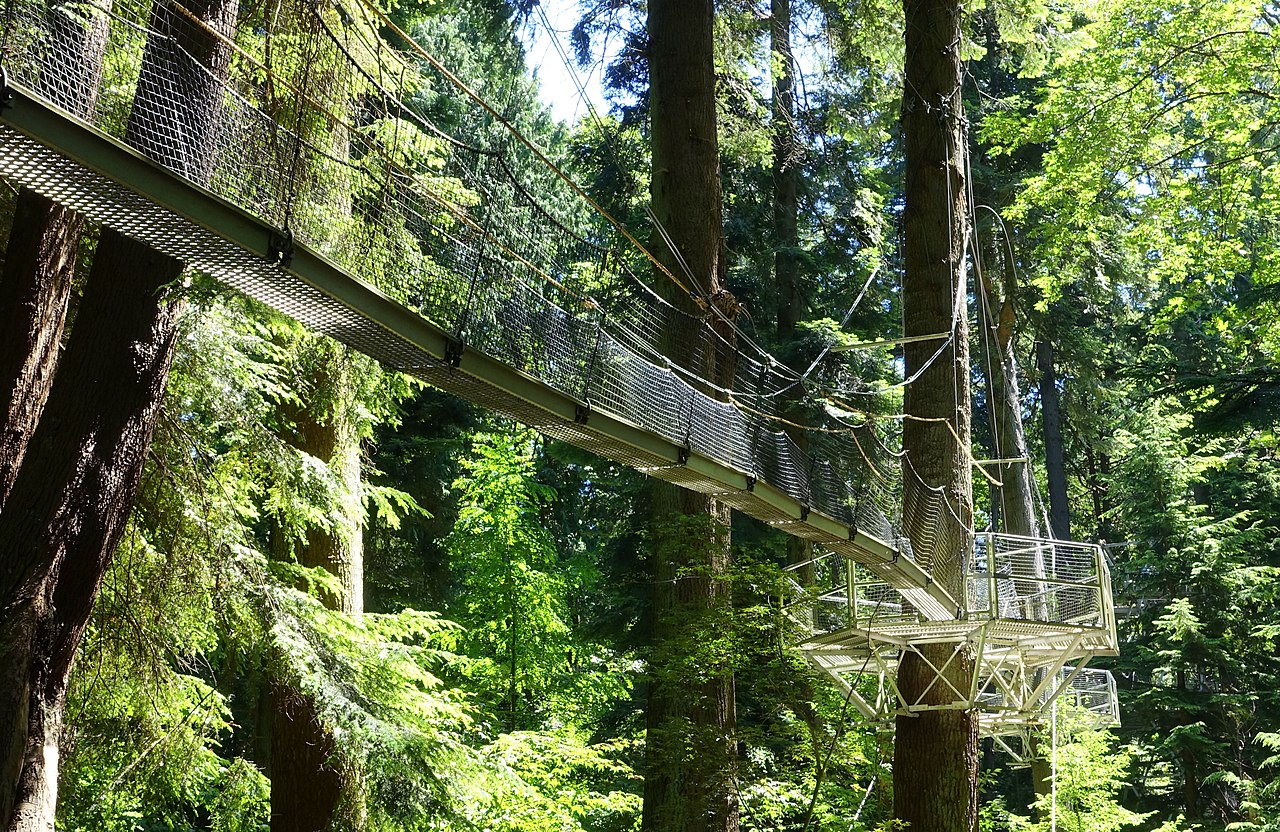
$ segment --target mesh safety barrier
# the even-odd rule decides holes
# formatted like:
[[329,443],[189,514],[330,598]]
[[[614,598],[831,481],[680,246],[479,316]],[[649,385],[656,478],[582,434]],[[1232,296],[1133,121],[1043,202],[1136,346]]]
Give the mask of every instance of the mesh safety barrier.
[[[755,346],[714,303],[692,303],[614,226],[491,109],[466,101],[456,78],[409,43],[391,44],[378,12],[364,2],[239,5],[229,0],[11,0],[5,6],[0,54],[6,81],[89,125],[46,119],[41,128],[0,126],[0,170],[14,180],[192,265],[316,330],[471,401],[658,478],[700,491],[833,553],[826,567],[852,587],[841,602],[831,590],[807,602],[811,634],[844,632],[867,621],[911,629],[926,620],[964,624],[980,609],[1010,625],[1091,627],[1105,601],[1096,565],[1074,544],[1046,541],[1025,545],[980,538],[961,575],[930,576],[935,550],[952,545],[954,511],[939,492],[913,508],[907,529],[899,519],[904,471],[893,421],[808,404],[802,425],[795,422],[797,403],[825,365],[806,380]],[[968,598],[952,598],[942,586],[966,587]],[[94,153],[121,169],[95,167]]]
[[[305,245],[420,314],[467,349],[480,351],[599,412],[611,413],[780,491],[807,508],[895,545],[892,489],[875,490],[866,473],[866,453],[855,441],[819,432],[801,448],[779,419],[797,374],[767,356],[742,347],[709,308],[697,315],[683,311],[637,276],[649,265],[617,244],[617,234],[576,199],[551,207],[535,200],[529,153],[482,113],[463,113],[466,142],[435,126],[431,114],[459,93],[437,68],[379,38],[377,22],[366,7],[285,2],[267,20],[244,8],[235,28],[205,5],[167,0],[102,0],[54,4],[16,0],[7,5],[0,55],[9,78],[281,232],[280,254],[287,259],[289,243]],[[367,350],[359,321],[327,303],[233,254],[198,257],[188,251],[194,244],[165,240],[169,252],[329,334]],[[162,235],[141,226],[156,222],[132,194],[67,170],[60,177],[96,191],[97,198],[77,200],[61,188],[58,195],[92,214],[92,203],[114,202],[94,217],[138,237],[192,236],[182,220],[165,217]],[[407,353],[389,364],[421,373],[434,362]],[[714,354],[718,384],[699,376]],[[697,488],[698,478],[669,471],[666,477]],[[473,390],[484,404],[497,404],[501,393]],[[672,354],[692,356],[683,368],[663,357]],[[790,515],[765,512],[767,521],[785,522]],[[8,172],[23,182],[21,166],[12,163]]]

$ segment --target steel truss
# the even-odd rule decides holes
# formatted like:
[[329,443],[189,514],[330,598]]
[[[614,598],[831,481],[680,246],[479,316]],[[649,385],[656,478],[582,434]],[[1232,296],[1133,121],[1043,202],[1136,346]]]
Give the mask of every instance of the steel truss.
[[[966,604],[960,615],[949,621],[928,620],[897,592],[850,560],[829,552],[790,567],[784,607],[797,646],[813,665],[835,680],[850,702],[865,719],[889,729],[896,717],[943,709],[976,710],[983,733],[1013,752],[1045,720],[1054,701],[1065,701],[1084,713],[1087,724],[1100,727],[1119,723],[1114,683],[1108,671],[1086,667],[1094,657],[1116,655],[1118,648],[1108,566],[1101,548],[1090,544],[987,534],[978,535],[971,567],[966,576]],[[908,698],[896,684],[897,670],[904,657],[912,652],[933,672],[933,680],[918,697]],[[962,651],[973,651],[973,670],[961,684],[949,670]],[[946,660],[933,660],[921,648],[935,644],[955,645]]]

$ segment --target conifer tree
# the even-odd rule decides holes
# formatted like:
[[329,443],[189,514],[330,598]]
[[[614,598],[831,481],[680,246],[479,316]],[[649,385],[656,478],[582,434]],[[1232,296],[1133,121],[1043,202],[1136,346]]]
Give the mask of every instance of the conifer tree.
[[[643,828],[647,832],[686,830],[730,832],[739,826],[735,779],[735,702],[730,657],[717,655],[697,633],[708,633],[731,602],[721,576],[728,564],[728,509],[706,495],[657,482],[650,491],[653,513],[652,540],[655,577],[647,727]],[[712,2],[651,1],[648,16],[652,166],[651,198],[653,215],[671,241],[655,247],[667,273],[657,270],[654,279],[674,306],[696,318],[702,316],[696,302],[723,303],[725,265],[713,63]],[[725,387],[731,382],[716,363],[718,349],[689,337],[691,328],[673,317],[667,354],[672,361]],[[670,276],[688,284],[680,291]]]
[[[963,598],[965,565],[971,548],[972,498],[970,439],[969,348],[964,304],[966,296],[966,128],[961,99],[961,5],[953,0],[905,0],[906,60],[901,120],[905,153],[903,314],[905,338],[951,333],[940,353],[936,341],[909,342],[904,349],[906,377],[916,379],[906,390],[904,405],[904,519],[915,554],[927,562],[933,578],[956,598]],[[897,717],[893,772],[895,815],[914,832],[973,832],[977,825],[978,723],[974,712],[950,708]],[[898,686],[907,700],[947,706],[953,697],[949,686],[935,683],[935,668],[943,668],[956,690],[965,690],[976,659],[969,644],[947,643],[922,646],[922,657],[906,651],[898,669]]]

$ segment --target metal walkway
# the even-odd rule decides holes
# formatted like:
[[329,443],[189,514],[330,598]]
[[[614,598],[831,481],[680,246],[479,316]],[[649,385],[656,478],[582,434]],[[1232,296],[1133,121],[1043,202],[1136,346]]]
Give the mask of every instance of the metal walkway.
[[[462,346],[439,327],[295,240],[285,266],[278,249],[283,232],[164,168],[80,120],[39,100],[29,91],[12,84],[8,88],[9,104],[0,114],[0,173],[98,222],[123,232],[216,278],[248,296],[385,364],[569,443],[680,486],[709,494],[738,510],[866,566],[932,620],[954,619],[962,608],[911,559],[900,555],[894,545],[806,506],[774,486],[625,418],[579,400],[474,348]],[[710,422],[707,431],[733,430],[735,426]]]
[[[888,519],[898,498],[864,447],[855,426],[812,426],[805,449],[778,427],[797,377],[766,354],[746,352],[703,317],[682,313],[651,291],[605,237],[535,201],[502,152],[466,144],[439,131],[405,101],[458,80],[430,59],[397,52],[376,38],[380,25],[362,0],[350,9],[296,1],[301,79],[274,76],[250,43],[262,33],[217,32],[173,0],[120,0],[80,3],[73,24],[39,0],[7,3],[1,41],[0,174],[223,281],[226,285],[385,364],[540,431],[660,479],[710,495],[735,509],[821,547],[828,583],[793,587],[797,641],[813,662],[846,685],[856,663],[883,678],[913,642],[948,640],[978,644],[985,675],[956,705],[1018,714],[1011,721],[1033,722],[1049,688],[1038,681],[1026,697],[1006,673],[1012,662],[1047,679],[1116,648],[1106,561],[1064,542],[1005,543],[979,537],[962,599],[932,581],[927,543],[914,552]],[[734,362],[732,389],[721,389],[664,359],[671,342]],[[106,47],[103,78],[85,72],[84,32],[96,26]],[[330,88],[309,82],[306,58],[324,54],[344,68]],[[205,67],[183,45],[212,42],[227,60]],[[189,99],[200,94],[218,112],[193,127]],[[936,524],[947,508],[939,503],[916,526]]]

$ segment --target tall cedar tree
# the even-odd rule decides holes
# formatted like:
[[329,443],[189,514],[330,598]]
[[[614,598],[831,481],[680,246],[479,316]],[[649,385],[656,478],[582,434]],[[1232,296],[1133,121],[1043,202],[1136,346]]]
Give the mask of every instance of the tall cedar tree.
[[[951,331],[955,337],[933,361],[937,341],[907,343],[904,353],[907,378],[920,374],[905,392],[903,440],[908,465],[904,486],[904,515],[908,529],[920,530],[919,520],[941,513],[932,541],[910,531],[915,552],[930,555],[933,577],[956,597],[963,597],[963,566],[969,552],[972,505],[970,454],[969,344],[965,316],[956,313],[965,296],[966,182],[964,158],[967,134],[961,98],[961,6],[956,0],[904,0],[906,41],[905,80],[901,120],[905,153],[904,224],[904,336],[911,337]],[[897,718],[893,776],[895,817],[907,823],[912,832],[973,832],[977,825],[978,722],[975,713],[947,708]],[[933,684],[934,671],[918,656],[907,652],[899,668],[898,684],[906,698],[940,705],[951,699],[945,685]],[[945,670],[957,689],[964,690],[975,661],[971,648],[960,644],[926,645],[923,655],[938,668],[959,652]]]
[[[280,540],[275,555],[311,568],[322,568],[338,578],[342,594],[325,594],[324,606],[358,617],[363,611],[363,511],[361,501],[361,450],[359,428],[360,365],[345,346],[321,342],[317,336],[307,335],[293,348],[305,375],[291,386],[306,391],[306,401],[299,405],[288,401],[279,407],[289,430],[284,437],[299,450],[325,463],[337,484],[328,528],[308,527],[305,541],[296,546]],[[310,832],[331,828],[344,793],[353,774],[338,754],[334,734],[321,720],[319,705],[313,696],[276,681],[268,694],[271,705],[269,771],[271,786],[271,832]]]
[[[49,394],[59,354],[73,280],[82,223],[79,214],[25,188],[18,193],[0,280],[0,509],[3,506]],[[41,73],[36,91],[82,117],[94,111],[100,85],[108,30],[106,14],[89,13],[83,16],[51,12],[48,17],[51,43],[48,60],[64,62],[55,70]],[[109,11],[111,0],[99,0],[96,7]]]
[[[798,188],[800,169],[800,156],[797,138],[795,87],[796,64],[792,47],[792,15],[791,0],[771,0],[771,21],[770,32],[772,83],[771,119],[775,286],[777,294],[776,328],[779,344],[788,355],[805,307],[800,269],[798,219]],[[796,564],[806,563],[811,555],[811,546],[808,540],[792,536],[787,541],[788,563]],[[808,451],[808,436],[803,430],[788,429],[789,435],[802,450]],[[795,408],[804,391],[797,385],[788,393],[789,403]],[[801,568],[800,580],[808,582],[812,569]],[[803,424],[804,416],[795,413],[793,421]]]
[[[179,302],[170,287],[181,276],[183,265],[111,230],[102,231],[78,316],[46,404],[0,517],[0,745],[0,824],[13,832],[52,829],[64,708],[70,670],[105,570],[123,532],[155,424],[172,355]],[[170,9],[157,4],[150,23],[157,35],[148,39],[126,141],[143,153],[174,165],[198,182],[209,175],[209,126],[217,114],[222,90],[216,78],[227,70],[231,53],[223,41],[186,23]],[[236,16],[237,0],[188,0],[184,8],[216,31],[230,36]],[[176,78],[183,82],[183,96],[175,101],[168,86]],[[165,134],[185,141],[168,145],[159,143]]]
[[[730,595],[721,578],[728,561],[728,509],[705,495],[659,482],[653,486],[655,581],[642,829],[646,832],[729,832],[738,828],[735,774],[736,759],[734,682],[728,656],[688,655],[701,627],[709,627],[730,608]],[[707,302],[732,305],[723,288],[725,261],[716,113],[711,0],[652,0],[648,14],[652,163],[651,201],[654,217],[668,233],[679,258],[664,243],[656,246],[661,262]],[[666,352],[671,360],[725,386],[732,368],[710,343],[696,343],[705,332],[675,319]],[[673,304],[699,318],[701,311],[692,297],[675,286],[668,276],[657,272],[655,279]]]

